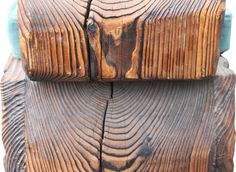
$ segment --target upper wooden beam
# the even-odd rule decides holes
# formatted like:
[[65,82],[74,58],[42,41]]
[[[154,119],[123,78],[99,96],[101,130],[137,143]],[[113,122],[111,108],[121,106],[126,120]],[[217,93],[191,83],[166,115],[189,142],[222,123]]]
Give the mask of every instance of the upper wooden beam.
[[225,7],[225,0],[129,0],[125,1],[109,0],[57,0],[53,1],[45,0],[19,0],[19,19],[21,48],[26,70],[31,79],[42,80],[84,80],[88,79],[99,80],[142,80],[165,79],[200,79],[215,75],[219,56],[220,55],[219,46],[221,26]]

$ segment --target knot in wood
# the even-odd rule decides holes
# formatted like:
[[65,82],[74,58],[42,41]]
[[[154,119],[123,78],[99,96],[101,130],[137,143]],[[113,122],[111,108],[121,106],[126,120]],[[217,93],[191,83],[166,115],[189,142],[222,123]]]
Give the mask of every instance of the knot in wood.
[[89,19],[87,21],[87,27],[89,32],[95,33],[97,26],[94,21],[95,20]]

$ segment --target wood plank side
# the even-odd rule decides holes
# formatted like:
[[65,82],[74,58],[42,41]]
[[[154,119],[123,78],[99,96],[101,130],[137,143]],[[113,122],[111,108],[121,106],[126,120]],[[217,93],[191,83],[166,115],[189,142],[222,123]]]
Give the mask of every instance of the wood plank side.
[[105,123],[104,136],[102,148],[102,167],[103,171],[150,171],[167,172],[171,171],[182,172],[207,172],[224,171],[229,172],[233,171],[233,160],[235,137],[234,121],[235,113],[234,95],[235,75],[225,65],[225,60],[221,59],[218,69],[217,76],[209,80],[193,81],[171,81],[146,82],[134,83],[130,82],[124,83],[114,83],[113,94],[113,98],[109,101],[107,111]]
[[6,172],[21,172],[25,171],[26,166],[25,157],[24,123],[25,113],[25,75],[21,66],[21,61],[16,59],[10,58],[6,67],[4,71],[4,75],[1,80],[1,92],[2,114],[2,137],[3,143],[5,150],[4,165]]
[[94,63],[91,67],[91,78],[99,80],[130,80],[177,79],[199,79],[214,75],[216,71],[219,55],[219,44],[220,32],[225,5],[225,0],[189,0],[170,0],[166,1],[160,0],[131,0],[123,1],[93,0],[91,4],[89,16],[87,24],[90,46],[91,63]]
[[65,81],[70,80],[76,81],[87,80],[89,76],[89,65],[88,58],[87,41],[84,28],[85,26],[86,15],[88,14],[88,8],[90,0],[55,0],[51,1],[45,0],[19,0],[19,9],[18,14],[21,51],[24,66],[29,77],[34,80],[61,80]]

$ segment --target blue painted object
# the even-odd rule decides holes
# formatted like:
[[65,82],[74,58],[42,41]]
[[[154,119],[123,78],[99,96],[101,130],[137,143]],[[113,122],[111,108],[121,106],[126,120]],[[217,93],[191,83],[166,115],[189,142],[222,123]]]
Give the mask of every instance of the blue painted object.
[[220,52],[223,53],[228,50],[230,49],[230,45],[231,31],[232,15],[232,13],[227,9],[225,13],[224,22],[221,34],[220,47]]
[[13,57],[16,58],[20,59],[20,45],[19,40],[18,23],[18,19],[17,15],[18,9],[18,0],[14,0],[14,1],[11,5],[9,9],[8,16],[8,37],[10,44]]

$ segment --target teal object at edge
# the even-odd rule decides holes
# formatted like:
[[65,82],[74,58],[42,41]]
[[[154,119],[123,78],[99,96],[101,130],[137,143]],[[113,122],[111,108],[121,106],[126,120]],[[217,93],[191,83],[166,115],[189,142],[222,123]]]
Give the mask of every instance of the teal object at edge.
[[220,52],[223,53],[228,50],[230,49],[230,45],[231,31],[232,15],[232,13],[227,9],[225,13],[224,22],[222,29],[220,43]]
[[17,17],[18,9],[18,0],[14,0],[14,1],[11,5],[8,12],[8,27],[7,29],[8,33],[8,37],[10,44],[13,57],[16,58],[20,59],[20,44],[19,40],[18,23],[18,15]]

